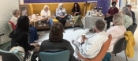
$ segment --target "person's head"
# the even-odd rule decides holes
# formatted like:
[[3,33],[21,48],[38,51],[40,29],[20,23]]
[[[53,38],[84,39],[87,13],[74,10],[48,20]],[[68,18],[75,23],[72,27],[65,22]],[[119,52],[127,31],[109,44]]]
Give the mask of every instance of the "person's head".
[[131,11],[131,5],[126,5],[126,7],[128,7]]
[[75,9],[76,7],[78,12],[80,9],[80,7],[78,3],[74,3],[74,5],[72,11],[72,12],[76,10]]
[[113,17],[113,24],[116,26],[120,26],[124,24],[124,20],[122,16],[118,14],[115,14]]
[[19,16],[20,15],[20,11],[18,9],[14,9],[16,10],[13,10],[12,14],[15,16]]
[[104,24],[103,20],[100,20],[100,19],[96,21],[95,24],[95,29],[97,33],[102,32],[103,31],[105,27],[105,22]]
[[112,2],[112,6],[115,7],[116,7],[116,2]]
[[61,3],[59,3],[58,8],[61,9],[63,8],[63,4]]
[[17,21],[16,30],[20,31],[24,31],[29,32],[29,18],[26,16],[22,16],[20,17],[19,17]]
[[60,23],[55,23],[57,24],[53,24],[51,28],[49,36],[49,40],[52,42],[58,42],[63,39],[63,35],[64,29],[63,25]]
[[44,11],[48,12],[47,11],[49,10],[49,6],[47,5],[44,6]]
[[124,15],[128,15],[128,16],[132,17],[132,14],[128,7],[123,7],[123,10],[122,11]]

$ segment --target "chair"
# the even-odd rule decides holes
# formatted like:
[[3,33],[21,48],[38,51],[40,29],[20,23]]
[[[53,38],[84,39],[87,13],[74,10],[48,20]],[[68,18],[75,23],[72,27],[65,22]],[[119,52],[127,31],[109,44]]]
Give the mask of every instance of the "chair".
[[78,56],[84,60],[87,61],[101,61],[104,57],[105,56],[110,45],[111,39],[112,41],[112,37],[113,36],[109,35],[109,38],[103,45],[100,52],[99,53],[95,58],[91,59],[84,58],[79,52],[78,55]]
[[137,24],[135,22],[134,24],[128,27],[127,30],[127,31],[131,31],[133,35],[137,27]]
[[41,52],[40,51],[39,56],[41,60],[42,61],[69,61],[70,50],[69,52],[69,50],[64,50],[66,51],[54,52]]
[[2,55],[2,61],[22,61],[19,56],[15,53],[7,51],[4,51],[0,49],[0,55]]
[[8,23],[9,25],[10,30],[13,31],[13,28],[11,23]]
[[[125,39],[125,37],[122,38],[116,42],[115,46],[114,46],[112,54],[113,53],[116,57],[116,54],[122,52],[124,50],[126,50],[127,42]],[[128,61],[127,58],[126,54],[125,52],[126,60]]]

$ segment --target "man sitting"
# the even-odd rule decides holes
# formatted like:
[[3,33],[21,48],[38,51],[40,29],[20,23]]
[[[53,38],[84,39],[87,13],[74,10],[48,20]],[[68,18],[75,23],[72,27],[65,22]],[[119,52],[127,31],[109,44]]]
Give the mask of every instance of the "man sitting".
[[105,15],[105,20],[107,20],[107,29],[111,28],[110,27],[110,22],[112,22],[113,15],[119,12],[118,8],[116,6],[116,2],[112,2],[112,7],[110,7],[109,11],[108,9],[108,14]]
[[135,14],[131,9],[131,5],[127,5],[127,6],[130,10],[132,14],[133,24],[136,22],[135,15]]
[[[88,38],[83,35],[81,35],[83,36],[79,38],[82,38],[77,40],[77,41],[73,41],[73,44],[77,47],[76,50],[79,50],[80,53],[83,57],[92,59],[93,58],[96,56],[97,56],[97,55],[100,51],[104,42],[106,42],[108,40],[108,36],[106,32],[104,31],[103,31],[105,27],[105,23],[101,20],[97,20],[95,23],[95,30],[96,32],[92,37]],[[75,53],[77,54],[79,52],[76,51]],[[80,44],[78,41],[81,41]]]

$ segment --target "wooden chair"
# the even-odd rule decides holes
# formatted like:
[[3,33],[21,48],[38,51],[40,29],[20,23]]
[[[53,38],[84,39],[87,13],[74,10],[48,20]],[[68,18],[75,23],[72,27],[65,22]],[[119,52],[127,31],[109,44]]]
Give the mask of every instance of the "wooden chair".
[[109,35],[109,38],[103,45],[100,52],[99,53],[95,58],[91,59],[84,58],[79,52],[78,55],[78,56],[84,60],[87,61],[101,61],[104,57],[105,56],[110,45],[111,39],[112,41],[112,37],[113,36]]

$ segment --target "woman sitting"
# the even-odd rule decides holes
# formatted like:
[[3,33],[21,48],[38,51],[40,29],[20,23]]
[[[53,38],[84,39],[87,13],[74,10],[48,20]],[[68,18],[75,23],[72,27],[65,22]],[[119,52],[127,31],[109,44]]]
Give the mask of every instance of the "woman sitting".
[[64,29],[62,24],[61,23],[57,23],[53,25],[52,25],[49,36],[49,40],[46,40],[41,43],[41,46],[39,52],[43,51],[47,51],[49,49],[60,49],[69,50],[70,52],[70,60],[68,61],[75,61],[76,60],[74,56],[73,57],[74,50],[71,45],[70,42],[64,39],[63,40],[63,35]]
[[58,8],[56,10],[56,18],[63,26],[64,27],[65,27],[66,21],[66,17],[67,15],[66,10],[67,9],[63,8],[63,4],[61,2],[58,6]]
[[[34,41],[39,39],[37,33],[37,29],[34,27],[30,26],[30,31],[29,29],[30,33],[30,39],[29,43],[33,43]],[[19,19],[20,11],[16,9],[14,10],[13,11],[13,15],[15,16],[12,17],[10,21],[13,23],[16,28],[17,22],[18,17]],[[24,21],[24,20],[23,19],[23,21]],[[30,21],[29,20],[29,22],[30,22]],[[28,25],[28,27],[29,27],[29,26]]]
[[81,11],[80,7],[78,3],[74,3],[74,6],[72,10],[75,20],[73,26],[74,27],[75,27],[75,23],[79,24],[79,26],[81,26],[83,28],[81,21],[82,15],[81,16]]
[[40,20],[44,23],[49,24],[49,27],[50,29],[53,24],[53,21],[51,17],[51,13],[49,9],[48,5],[45,5],[43,10],[41,12],[41,16],[45,18],[46,19]]
[[132,14],[130,10],[128,9],[130,8],[124,7],[121,13],[122,13],[122,14],[124,21],[124,25],[126,29],[131,25],[133,25]]
[[11,39],[11,47],[13,47],[17,45],[18,45],[24,48],[25,52],[25,58],[28,53],[28,50],[32,50],[35,49],[35,46],[31,45],[27,42],[30,42],[28,41],[30,29],[29,28],[29,18],[26,16],[21,16],[23,17],[19,17],[17,23],[16,29],[11,32],[9,36]]
[[117,14],[116,13],[113,17],[113,22],[114,26],[108,29],[107,32],[108,36],[110,33],[112,36],[112,38],[111,43],[109,47],[108,52],[112,52],[115,44],[119,39],[123,37],[123,36],[126,31],[126,27],[125,29],[123,22],[124,24],[124,21],[121,15]]

